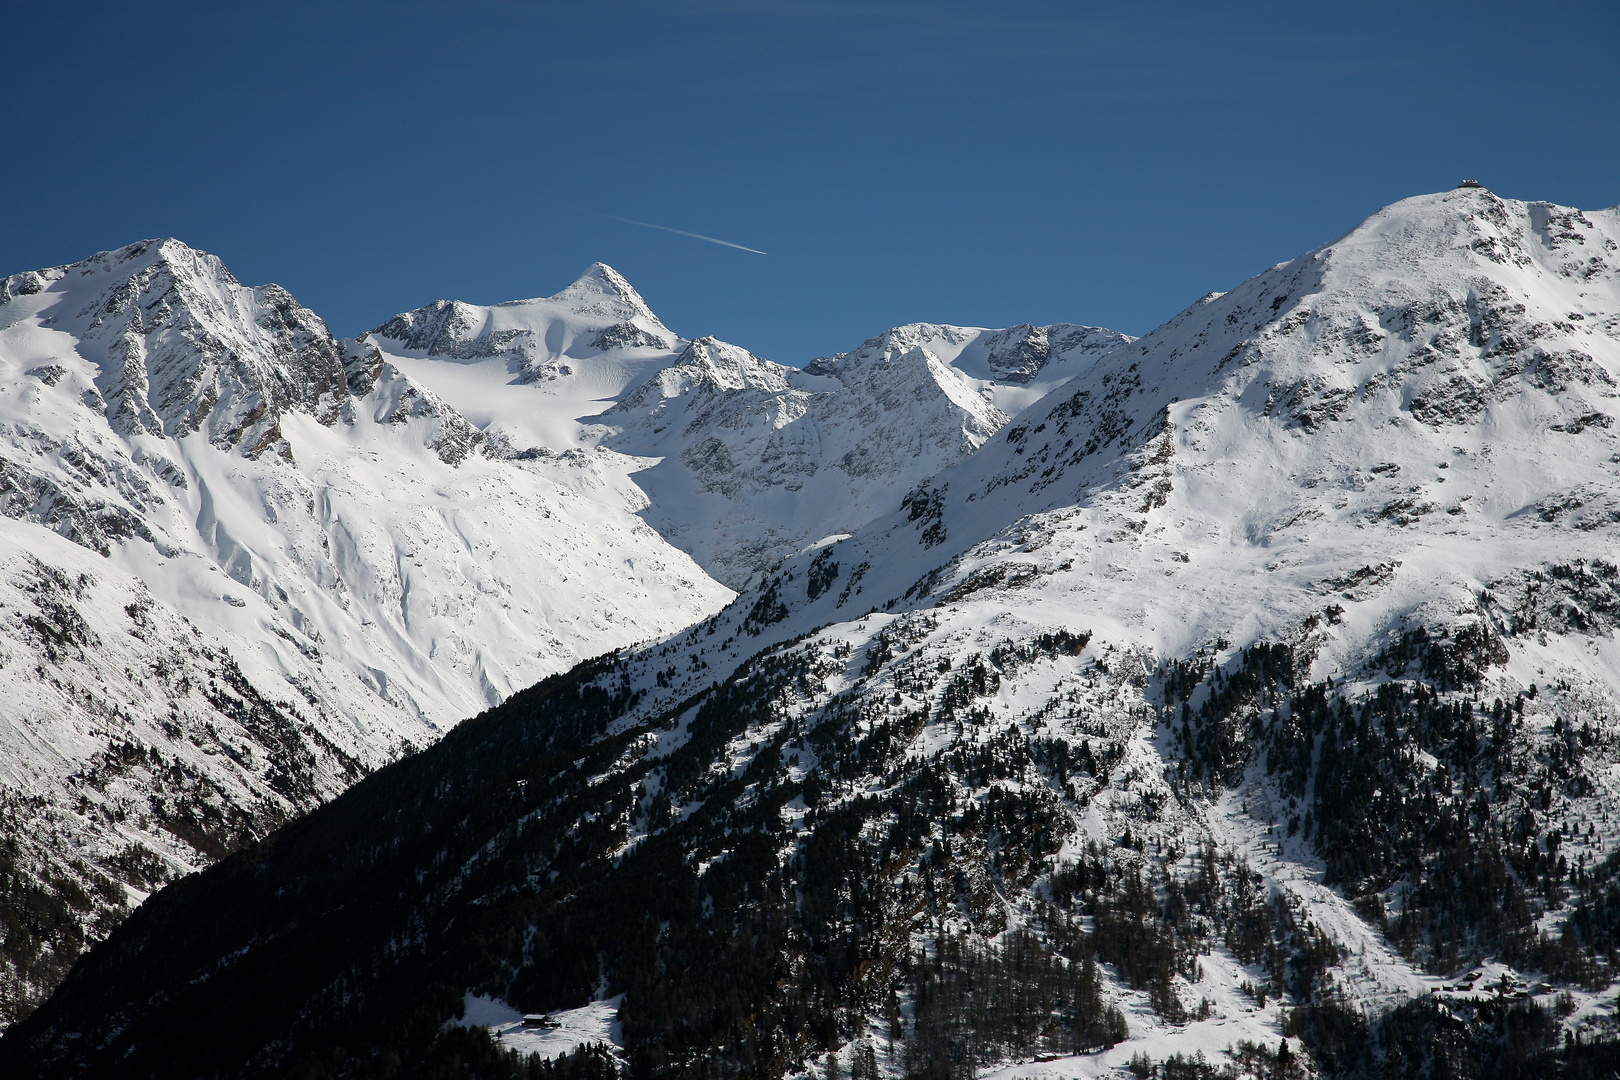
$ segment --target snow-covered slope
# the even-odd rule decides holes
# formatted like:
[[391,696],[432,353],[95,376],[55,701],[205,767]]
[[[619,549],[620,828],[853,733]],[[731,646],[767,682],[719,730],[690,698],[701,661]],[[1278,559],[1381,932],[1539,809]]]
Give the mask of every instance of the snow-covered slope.
[[[112,858],[131,844],[158,852],[163,873],[182,871],[330,795],[358,776],[536,680],[588,656],[680,629],[731,595],[634,515],[645,502],[611,452],[578,450],[513,460],[491,450],[482,431],[363,343],[338,343],[318,318],[277,287],[243,288],[217,259],[171,240],[145,242],[66,266],[0,280],[0,533],[11,587],[33,596],[60,577],[47,608],[15,607],[0,699],[4,798],[24,800],[52,825],[28,836],[15,865],[27,885],[67,898],[71,882],[112,881],[77,897],[41,942],[8,941],[2,999],[10,1010],[71,958],[74,934],[122,909],[120,879],[140,893],[162,877],[129,877]],[[95,790],[76,780],[134,752],[185,772],[197,801],[213,808],[182,830],[173,807],[147,808],[162,786],[154,778]],[[234,703],[210,696],[226,682],[274,716],[274,749]],[[19,951],[44,948],[39,980],[18,971]],[[68,641],[83,670],[53,657],[67,647]]]
[[1015,413],[1130,338],[1110,330],[1068,325],[991,330],[924,324],[894,328],[852,352],[813,361],[802,370],[773,363],[712,337],[687,342],[668,331],[624,278],[599,263],[557,296],[482,307],[447,300],[397,316],[361,339],[421,384],[431,387],[500,445],[522,453],[593,447],[617,450],[625,472],[649,499],[642,516],[719,580],[741,588],[779,560],[829,536],[845,534],[895,506],[910,486],[972,452]]
[[[1469,923],[1440,870],[1445,850],[1412,837],[1456,800],[1482,799],[1465,862],[1502,858],[1491,835],[1520,846],[1504,857],[1527,891],[1493,896],[1519,934],[1558,933],[1582,895],[1574,867],[1608,867],[1620,845],[1620,473],[1620,210],[1584,212],[1466,189],[1398,202],[1333,243],[1204,300],[1127,348],[1112,352],[1018,418],[975,455],[917,487],[902,508],[837,544],[798,557],[687,639],[720,674],[767,642],[810,637],[852,658],[805,710],[883,703],[849,738],[900,709],[929,715],[908,749],[925,757],[959,741],[989,740],[1014,723],[1025,738],[1106,741],[1118,761],[1078,805],[1076,844],[1133,835],[1153,850],[1188,851],[1210,842],[1234,854],[1343,951],[1318,990],[1376,1015],[1486,958],[1511,961],[1492,970],[1576,984],[1579,1022],[1608,1021],[1571,972],[1509,932]],[[1327,736],[1304,720],[1306,687],[1351,709],[1396,684],[1434,694],[1481,726],[1437,735],[1391,706],[1391,737],[1348,816],[1372,854],[1350,850],[1328,782]],[[1086,631],[1086,660],[1039,661],[1042,637]],[[1231,1037],[1277,1038],[1276,1004],[1241,1023]],[[1406,852],[1395,870],[1353,873],[1350,859],[1381,865],[1383,843]],[[1271,645],[1287,650],[1281,684],[1256,676]],[[1189,1010],[1212,988],[1181,981],[1178,992]],[[1418,931],[1393,941],[1394,916],[1405,910]],[[977,668],[970,688],[933,672]],[[696,686],[672,678],[672,702]],[[1368,911],[1390,912],[1390,937]],[[964,701],[983,712],[959,727]],[[1607,944],[1565,938],[1602,956]],[[1159,1054],[1197,1042],[1154,1042]]]
[[[1150,334],[1097,360],[962,461],[914,488],[902,507],[838,543],[796,556],[714,619],[633,664],[630,680],[666,674],[638,714],[680,707],[718,677],[774,686],[767,672],[801,662],[825,681],[791,688],[726,747],[729,776],[830,769],[834,806],[853,812],[876,797],[873,843],[884,835],[883,798],[906,799],[907,777],[1025,745],[1037,767],[1004,781],[971,767],[954,778],[956,799],[987,812],[1010,791],[1057,796],[1065,837],[1053,865],[1096,858],[1192,892],[1214,872],[1191,851],[1229,860],[1225,889],[1199,929],[1162,930],[1207,957],[1157,988],[1122,966],[1112,974],[1136,1037],[1101,1055],[1045,1066],[1044,1076],[1106,1075],[1140,1052],[1157,1059],[1304,1034],[1333,1069],[1332,1009],[1375,1020],[1424,994],[1438,993],[1458,1030],[1541,979],[1572,993],[1569,1027],[1613,1035],[1615,1014],[1600,994],[1615,973],[1604,897],[1620,873],[1620,384],[1620,209],[1586,212],[1465,189],[1395,203],[1336,241],[1201,301]],[[1015,890],[1002,883],[945,910],[947,927],[1034,925],[1061,876],[1034,872]],[[1269,968],[1231,919],[1249,874],[1280,922],[1265,937],[1282,950]],[[1010,827],[978,857],[970,829],[961,874],[997,879]],[[701,783],[668,794],[688,809],[705,796]],[[1340,734],[1332,717],[1362,717]]]
[[610,428],[605,441],[661,460],[635,479],[651,500],[645,518],[722,580],[741,585],[783,557],[831,534],[844,534],[894,506],[909,485],[972,452],[1009,419],[965,377],[920,347],[862,365],[851,364],[835,375],[816,375],[762,361],[741,349],[713,339],[701,339],[600,418]]
[[847,367],[860,367],[890,359],[920,347],[973,382],[1002,411],[1012,416],[1079,373],[1099,357],[1132,339],[1108,329],[1067,324],[1041,327],[1025,324],[998,330],[923,323],[894,327],[852,351],[812,361],[805,369],[814,373],[834,374]]
[[[1104,355],[854,535],[793,556],[717,615],[673,637],[554,678],[307,818],[248,871],[225,866],[143,908],[0,1053],[52,1076],[179,1046],[200,1008],[281,1019],[274,1042],[228,1024],[194,1056],[199,1073],[238,1061],[339,1061],[450,1044],[464,1002],[592,1018],[646,1072],[698,1062],[728,1073],[1104,1076],[1199,1052],[1247,1077],[1482,1075],[1500,1061],[1591,1076],[1612,1073],[1620,918],[1620,481],[1620,209],[1586,213],[1472,189],[1408,199],[1336,241],[1206,299],[1140,340]],[[787,401],[793,383],[745,354],[703,343],[700,377]],[[278,899],[263,910],[233,906],[269,881]],[[94,1047],[76,1034],[92,1021],[108,1034]]]
[[593,442],[583,438],[577,418],[598,413],[668,362],[685,342],[665,328],[630,284],[614,270],[598,262],[570,286],[551,298],[514,301],[486,307],[445,300],[393,317],[361,339],[380,347],[397,367],[442,395],[478,426],[519,450],[537,446],[560,451]]
[[[1336,595],[1356,594],[1325,645],[1323,664],[1343,663],[1406,616],[1437,618],[1534,566],[1603,554],[1620,515],[1613,413],[1620,408],[1620,289],[1616,280],[1617,215],[1506,201],[1480,190],[1460,190],[1396,203],[1339,240],[1203,301],[1127,348],[1111,353],[999,434],[983,451],[914,491],[905,509],[831,550],[841,567],[863,566],[859,610],[937,600],[988,566],[1032,575],[1026,593],[1105,620],[1114,636],[1161,657],[1183,655],[1220,636],[1236,642],[1282,636]],[[802,627],[840,616],[835,594],[798,610],[785,626]],[[1389,567],[1341,588],[1366,565]]]

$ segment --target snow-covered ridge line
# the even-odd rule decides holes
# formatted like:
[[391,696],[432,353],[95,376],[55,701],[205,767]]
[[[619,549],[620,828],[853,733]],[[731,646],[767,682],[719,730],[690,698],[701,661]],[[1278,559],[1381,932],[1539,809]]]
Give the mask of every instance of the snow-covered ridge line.
[[[859,473],[793,433],[826,434],[845,405],[892,450],[887,423],[921,410],[926,437],[988,429],[978,450],[913,483],[867,523],[780,561],[724,609],[683,631],[580,667],[468,725],[408,766],[319,818],[361,852],[402,850],[372,828],[380,805],[396,840],[434,822],[416,864],[309,870],[292,850],[267,851],[279,880],[357,893],[388,872],[405,901],[358,926],[328,919],[333,955],[312,955],[311,1002],[385,956],[384,982],[445,1003],[473,998],[562,1014],[590,1000],[599,1031],[619,990],[622,1048],[720,1061],[739,1044],[781,1048],[777,1071],[798,1077],[834,1054],[834,1069],[918,1071],[936,1051],[1006,1075],[1107,1076],[1139,1054],[1204,1051],[1274,1076],[1330,1068],[1329,1026],[1374,1037],[1387,1011],[1422,993],[1412,1022],[1493,1040],[1492,1018],[1537,999],[1544,1041],[1614,1032],[1599,900],[1620,868],[1620,567],[1614,566],[1620,348],[1620,211],[1586,213],[1467,190],[1404,200],[1331,243],[1202,300],[1146,337],[1100,353],[1003,425],[961,357],[980,331],[903,326],[855,353],[793,371],[714,340],[596,348],[601,326],[562,312],[568,348],[544,355],[554,374],[513,387],[530,355],[453,361],[497,373],[502,393],[548,392],[581,460],[647,439],[670,476],[734,486],[705,494],[737,504],[766,463],[794,482]],[[1003,1011],[1053,1022],[951,1042],[974,1019],[972,994],[921,993],[978,973],[986,986],[1040,989],[1039,1005]],[[664,988],[685,977],[684,1000],[751,978],[743,1035],[675,1023]],[[100,957],[132,987],[118,1002],[90,977],[74,988],[82,1015],[155,1009],[140,947]],[[314,1044],[356,1046],[333,1013],[245,988],[238,1003],[309,1017]],[[709,475],[680,457],[697,445],[706,464],[738,445],[764,447]],[[50,1020],[29,1035],[71,1057],[70,1020]],[[401,372],[453,371],[450,360],[400,355]],[[439,383],[442,398],[472,416],[472,390]],[[143,910],[181,934],[184,906]]]
[[[1202,301],[1129,347],[1111,352],[995,435],[979,452],[912,489],[900,509],[843,539],[791,558],[719,615],[631,665],[651,716],[784,643],[853,656],[860,673],[826,683],[843,715],[861,715],[848,739],[942,708],[945,698],[918,692],[959,664],[975,670],[976,738],[1014,727],[1041,736],[1051,704],[1004,660],[1059,632],[1086,628],[1105,678],[1133,671],[1098,708],[1136,728],[1121,744],[1133,791],[1220,761],[1202,740],[1231,737],[1241,798],[1194,799],[1153,827],[1132,798],[1100,801],[1078,821],[1082,836],[1108,844],[1126,830],[1184,852],[1208,841],[1243,857],[1267,885],[1353,958],[1331,977],[1371,1017],[1425,992],[1449,993],[1457,975],[1510,947],[1520,952],[1486,965],[1502,987],[1559,984],[1573,993],[1572,1028],[1613,1033],[1612,1013],[1543,952],[1487,935],[1448,962],[1439,942],[1396,945],[1369,912],[1400,913],[1404,890],[1427,879],[1347,879],[1348,850],[1317,853],[1309,842],[1316,789],[1291,790],[1265,740],[1285,746],[1292,705],[1260,701],[1264,739],[1183,729],[1165,673],[1193,657],[1235,678],[1250,664],[1248,649],[1287,648],[1290,687],[1311,684],[1345,702],[1417,700],[1416,708],[1473,716],[1472,738],[1498,724],[1488,829],[1517,829],[1533,809],[1521,874],[1545,874],[1563,843],[1580,840],[1557,865],[1576,897],[1577,873],[1620,853],[1620,661],[1619,628],[1620,432],[1620,210],[1584,212],[1467,190],[1406,200],[1335,241]],[[1467,755],[1426,733],[1406,783],[1451,784]],[[1548,886],[1534,926],[1557,937],[1575,902]],[[742,773],[767,729],[738,738],[727,771]],[[925,726],[906,751],[929,761],[946,736]],[[1055,732],[1070,742],[1100,736],[1094,720]],[[1277,1039],[1274,1008],[1248,1035]],[[1215,699],[1208,683],[1187,702],[1194,711]],[[1204,988],[1190,982],[1179,991],[1190,1010]],[[1159,1055],[1197,1040],[1155,1041]],[[1175,783],[1152,800],[1185,800]],[[1437,918],[1413,899],[1413,919]]]
[[396,316],[361,339],[456,406],[499,447],[608,448],[625,455],[625,474],[649,499],[642,517],[717,578],[736,589],[756,579],[778,560],[835,533],[846,533],[896,505],[907,489],[976,449],[1015,413],[1130,339],[1111,330],[1067,325],[996,330],[925,324],[895,327],[853,351],[790,368],[709,336],[689,341],[669,332],[622,277],[599,263],[557,296],[482,307],[447,300]]

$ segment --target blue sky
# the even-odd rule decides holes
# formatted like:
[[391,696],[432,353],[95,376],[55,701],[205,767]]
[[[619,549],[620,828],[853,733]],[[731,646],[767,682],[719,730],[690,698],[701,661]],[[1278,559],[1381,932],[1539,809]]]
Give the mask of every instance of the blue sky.
[[[484,303],[557,292],[595,259],[620,268],[672,328],[690,337],[711,332],[778,361],[799,364],[903,322],[1092,322],[1140,335],[1197,298],[1337,236],[1383,204],[1475,176],[1502,195],[1596,208],[1620,203],[1620,3],[1184,3],[600,2],[11,4],[0,23],[0,69],[8,73],[0,129],[0,273],[62,263],[146,236],[171,235],[220,255],[244,283],[280,282],[345,335],[442,296]],[[769,253],[763,256],[628,224],[619,217],[705,234]]]

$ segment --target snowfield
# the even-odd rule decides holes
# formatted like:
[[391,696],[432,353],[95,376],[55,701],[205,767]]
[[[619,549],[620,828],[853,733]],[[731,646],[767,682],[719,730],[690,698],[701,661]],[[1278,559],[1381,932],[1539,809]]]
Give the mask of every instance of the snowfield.
[[713,338],[681,339],[665,328],[628,281],[600,263],[555,297],[483,307],[444,301],[397,316],[361,339],[462,413],[498,444],[527,454],[570,448],[589,451],[646,495],[641,514],[659,533],[732,588],[744,588],[784,557],[834,534],[846,533],[894,507],[908,488],[975,450],[1019,410],[1131,339],[1110,330],[1068,325],[1000,330],[921,324],[894,328],[851,351],[790,368]]
[[[11,673],[0,682],[0,756],[9,771],[3,797],[9,813],[50,823],[15,831],[32,886],[69,911],[37,940],[14,941],[0,968],[0,1018],[61,975],[86,930],[95,937],[149,889],[316,805],[363,775],[529,684],[591,655],[668,633],[712,611],[733,595],[634,514],[646,504],[611,452],[570,449],[520,459],[491,453],[485,434],[364,344],[336,342],[318,319],[276,288],[244,289],[216,258],[164,240],[0,282],[0,523],[15,587],[36,598],[54,577],[81,584],[14,608]],[[239,715],[238,692],[277,717],[274,730]],[[181,801],[165,798],[161,770],[183,770]],[[48,880],[80,882],[86,892],[66,901]],[[164,626],[161,636],[123,608],[132,602]],[[222,663],[242,686],[214,697]],[[94,628],[82,641],[58,641],[81,622]]]
[[622,995],[600,1001],[575,1009],[559,1010],[545,1015],[550,1027],[525,1027],[522,1013],[500,1000],[468,993],[461,1026],[485,1028],[497,1037],[502,1048],[512,1050],[526,1057],[533,1054],[549,1060],[571,1053],[580,1047],[598,1044],[614,1048],[623,1048],[616,1017]]

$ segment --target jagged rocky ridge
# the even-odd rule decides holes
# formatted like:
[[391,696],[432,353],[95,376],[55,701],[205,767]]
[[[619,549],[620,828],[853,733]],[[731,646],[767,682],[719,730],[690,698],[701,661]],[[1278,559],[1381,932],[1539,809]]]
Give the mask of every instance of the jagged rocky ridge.
[[482,307],[447,300],[392,318],[363,339],[472,417],[499,444],[521,454],[572,447],[606,454],[648,499],[641,516],[718,580],[742,589],[783,558],[831,535],[847,534],[895,505],[908,488],[975,450],[1019,410],[1130,338],[1110,330],[1068,325],[991,330],[922,324],[894,328],[850,353],[814,360],[801,370],[772,362],[710,336],[686,341],[667,330],[623,277],[600,263],[586,272],[591,303],[581,302],[582,283],[550,298]]
[[812,542],[854,529],[896,504],[907,487],[974,450],[1010,419],[959,372],[920,347],[865,367],[817,376],[772,364],[712,338],[691,342],[674,362],[603,415],[603,422],[614,425],[609,443],[663,460],[636,478],[652,502],[644,515],[661,533],[686,548],[719,578],[739,585]]
[[637,1075],[757,1074],[880,1073],[1102,1075],[1135,1061],[1140,1075],[1365,1076],[1611,1075],[1617,1066],[1611,989],[1620,921],[1615,542],[1613,405],[1620,366],[1620,212],[1584,213],[1467,190],[1400,202],[1333,243],[1203,301],[1145,338],[1107,356],[854,536],[797,556],[713,618],[660,644],[594,661],[518,695],[258,845],[154,898],[94,951],[41,1011],[0,1040],[0,1060],[49,1076],[94,1069],[131,1075],[429,1075],[513,1068],[471,1029],[441,1026],[493,997],[527,1011],[617,1011],[619,1057]]

